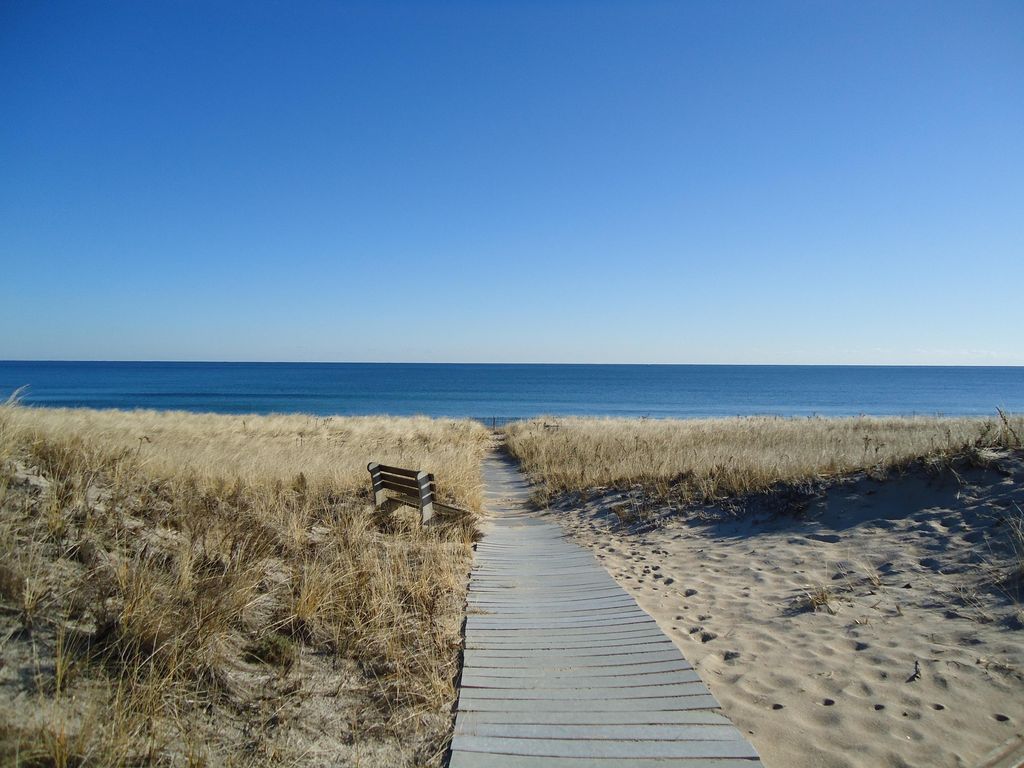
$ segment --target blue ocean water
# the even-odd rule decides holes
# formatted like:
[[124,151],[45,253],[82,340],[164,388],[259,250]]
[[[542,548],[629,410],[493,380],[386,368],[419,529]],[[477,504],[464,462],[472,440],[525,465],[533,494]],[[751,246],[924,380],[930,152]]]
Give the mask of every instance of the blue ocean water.
[[0,396],[26,386],[22,401],[32,405],[108,408],[149,408],[231,413],[301,412],[322,415],[378,414],[513,418],[540,415],[592,415],[664,417],[697,417],[760,414],[794,415],[994,414],[996,407],[1024,413],[1024,367],[894,367],[828,366],[422,364],[325,363],[0,362]]
[[807,366],[580,366],[396,364],[257,362],[72,362],[0,361],[0,396],[26,386],[23,402],[45,406],[134,409],[138,408],[226,413],[305,413],[321,415],[393,414],[506,419],[543,415],[643,416],[653,418],[775,414],[784,416],[926,414],[967,415],[994,414],[996,408],[1024,413],[1024,368],[962,368]]

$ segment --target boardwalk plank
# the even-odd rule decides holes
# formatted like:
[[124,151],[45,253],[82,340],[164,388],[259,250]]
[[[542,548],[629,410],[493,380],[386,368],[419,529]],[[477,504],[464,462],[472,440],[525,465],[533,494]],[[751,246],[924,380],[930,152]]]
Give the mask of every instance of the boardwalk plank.
[[622,758],[627,757],[720,758],[756,758],[757,754],[749,743],[739,737],[729,740],[625,741],[485,737],[458,734],[453,738],[452,749],[477,752],[555,757],[583,757]]
[[624,710],[609,712],[582,712],[573,709],[558,711],[548,711],[541,713],[531,711],[519,712],[497,712],[469,711],[460,713],[456,723],[456,730],[463,728],[471,729],[484,724],[517,724],[540,725],[585,725],[598,726],[619,725],[632,727],[642,725],[720,725],[731,726],[730,721],[719,712],[707,709],[687,710],[634,711]]
[[467,631],[474,629],[486,630],[491,629],[513,629],[517,627],[542,629],[566,627],[574,627],[591,628],[613,626],[624,626],[634,624],[645,624],[656,626],[655,622],[646,614],[638,613],[630,613],[603,618],[571,617],[566,618],[550,617],[535,617],[523,618],[507,616],[484,616],[471,614],[467,616]]
[[657,624],[634,603],[633,605],[617,600],[593,605],[588,602],[552,604],[540,606],[520,603],[503,605],[498,603],[475,603],[471,602],[467,604],[467,615],[479,620],[488,620],[492,624],[503,621],[513,624],[521,630],[531,628],[527,625],[532,621],[571,620],[588,623],[604,619],[620,619],[641,618],[653,627]]
[[[467,643],[467,647],[474,650],[572,650],[576,649],[581,650],[596,648],[608,648],[608,638],[591,638],[581,635],[575,638],[538,639],[532,642],[527,640],[511,638],[485,639],[474,639],[471,643]],[[664,636],[659,636],[653,633],[645,633],[628,638],[617,638],[623,647],[629,647],[650,643],[665,642]]]
[[462,688],[571,688],[596,688],[604,690],[615,688],[697,682],[701,679],[696,671],[690,669],[644,675],[623,675],[616,677],[580,675],[550,676],[531,678],[497,678],[469,673],[464,673],[461,679]]
[[575,668],[608,667],[662,661],[679,661],[682,657],[675,648],[669,650],[630,654],[615,653],[615,649],[609,649],[613,653],[588,657],[564,655],[557,655],[508,658],[486,655],[481,652],[467,650],[464,655],[464,663],[466,667],[500,668],[520,668],[526,666],[536,666],[549,668]]
[[623,598],[621,590],[617,587],[602,592],[585,594],[577,593],[562,597],[537,598],[526,601],[521,597],[511,598],[501,595],[494,595],[478,593],[469,596],[467,601],[470,606],[496,607],[500,608],[520,606],[526,603],[534,607],[555,608],[570,606],[592,607],[608,603],[619,603]]
[[573,661],[578,659],[581,665],[594,661],[594,657],[619,656],[625,655],[638,656],[649,654],[669,654],[673,657],[682,658],[672,642],[664,639],[659,641],[617,645],[613,647],[601,646],[578,648],[563,648],[541,649],[534,648],[520,649],[491,648],[481,649],[467,649],[463,657],[477,666],[483,665],[483,659],[492,660],[522,659],[537,660],[551,659]]
[[681,658],[669,661],[657,661],[583,668],[572,667],[560,672],[557,668],[540,666],[495,668],[491,667],[464,667],[464,673],[500,678],[543,677],[571,674],[592,677],[604,676],[611,677],[633,676],[643,674],[688,670],[693,668],[685,659]]
[[473,726],[465,726],[456,735],[465,735],[510,738],[602,740],[624,741],[629,740],[657,741],[694,740],[716,740],[731,741],[737,739],[737,731],[731,724],[667,725],[549,725],[506,723],[478,723]]
[[663,634],[658,626],[631,625],[620,628],[566,628],[553,630],[523,629],[510,629],[506,631],[491,630],[485,633],[478,633],[474,636],[483,639],[500,639],[523,638],[529,640],[536,638],[542,640],[550,639],[588,637],[605,638],[611,643],[615,643],[621,638],[643,635],[654,631]]
[[625,687],[585,687],[581,686],[567,687],[514,687],[508,688],[482,687],[465,687],[460,695],[460,702],[469,704],[482,700],[538,700],[553,701],[560,700],[574,702],[597,699],[617,700],[659,698],[675,696],[683,697],[708,695],[709,691],[702,681],[683,683]]
[[759,761],[753,759],[705,758],[591,758],[558,758],[556,763],[548,756],[493,754],[466,751],[453,754],[448,768],[754,768],[761,765]]
[[581,712],[620,712],[627,708],[633,711],[651,712],[665,710],[716,709],[719,705],[712,695],[677,697],[646,698],[631,700],[627,704],[622,700],[613,700],[609,699],[580,701],[509,700],[477,699],[463,701],[460,693],[459,708],[471,711],[502,712],[561,712],[568,707]]

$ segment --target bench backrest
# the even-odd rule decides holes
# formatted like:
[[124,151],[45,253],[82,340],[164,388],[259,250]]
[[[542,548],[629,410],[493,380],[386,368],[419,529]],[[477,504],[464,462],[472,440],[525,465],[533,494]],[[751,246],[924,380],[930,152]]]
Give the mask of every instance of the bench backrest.
[[378,507],[389,498],[387,492],[397,493],[399,501],[419,508],[421,515],[421,522],[426,523],[431,520],[434,514],[433,506],[435,487],[433,475],[422,471],[405,469],[371,462],[366,469],[370,472],[375,505]]

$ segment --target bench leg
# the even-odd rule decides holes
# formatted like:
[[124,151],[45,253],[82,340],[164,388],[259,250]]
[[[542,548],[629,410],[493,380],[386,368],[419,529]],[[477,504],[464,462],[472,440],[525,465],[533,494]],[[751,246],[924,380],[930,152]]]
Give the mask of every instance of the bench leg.
[[421,506],[421,524],[427,525],[434,517],[433,501]]
[[386,493],[383,487],[383,483],[382,474],[379,468],[379,465],[374,462],[367,466],[371,476],[372,492],[374,499],[374,506],[379,509],[387,497]]

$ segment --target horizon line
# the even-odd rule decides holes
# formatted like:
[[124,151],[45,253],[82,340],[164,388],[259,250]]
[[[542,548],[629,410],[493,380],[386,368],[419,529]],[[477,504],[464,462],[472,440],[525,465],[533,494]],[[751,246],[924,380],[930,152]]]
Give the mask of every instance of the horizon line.
[[959,363],[955,364],[943,363],[712,363],[690,362],[683,363],[661,362],[541,362],[503,361],[384,361],[362,360],[228,360],[186,359],[92,359],[52,358],[40,359],[18,358],[2,358],[0,363],[68,363],[169,364],[228,365],[435,365],[439,366],[454,365],[464,366],[479,365],[502,366],[613,366],[672,367],[833,367],[908,368],[1022,368],[1024,364]]

